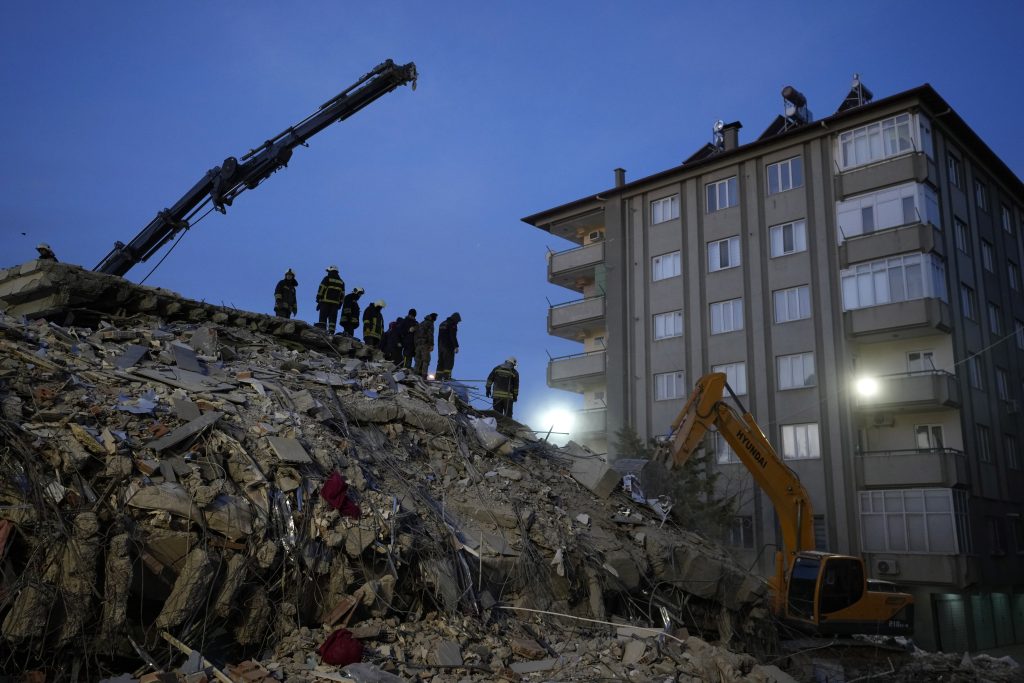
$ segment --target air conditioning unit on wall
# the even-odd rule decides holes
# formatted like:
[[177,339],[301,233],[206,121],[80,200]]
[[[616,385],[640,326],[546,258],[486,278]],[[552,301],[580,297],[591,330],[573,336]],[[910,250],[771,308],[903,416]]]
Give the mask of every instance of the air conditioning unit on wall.
[[879,559],[874,562],[875,573],[880,576],[895,576],[900,574],[898,561],[894,559]]
[[588,238],[590,242],[595,242],[603,240],[604,235],[602,231],[593,231],[589,233]]
[[893,414],[889,413],[874,413],[871,417],[871,424],[875,427],[890,427],[894,426],[895,419]]

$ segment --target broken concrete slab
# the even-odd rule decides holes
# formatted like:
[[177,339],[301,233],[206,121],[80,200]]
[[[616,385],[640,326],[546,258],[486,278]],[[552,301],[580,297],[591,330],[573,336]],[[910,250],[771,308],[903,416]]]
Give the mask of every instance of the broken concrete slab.
[[435,648],[433,659],[434,663],[440,666],[451,667],[458,667],[464,664],[461,648],[458,643],[451,641],[444,641],[437,644]]
[[123,370],[127,368],[132,367],[148,354],[149,348],[140,345],[131,344],[119,355],[113,359],[113,364],[118,368]]
[[194,350],[183,344],[177,343],[173,343],[169,345],[172,352],[175,363],[181,369],[200,374],[204,374],[204,369],[200,363]]
[[211,411],[174,430],[165,436],[150,442],[145,445],[158,453],[180,443],[185,440],[194,436],[215,423],[224,416],[223,412]]
[[296,439],[289,437],[283,437],[267,436],[267,440],[270,447],[278,459],[288,463],[303,464],[312,463],[313,461],[301,443]]

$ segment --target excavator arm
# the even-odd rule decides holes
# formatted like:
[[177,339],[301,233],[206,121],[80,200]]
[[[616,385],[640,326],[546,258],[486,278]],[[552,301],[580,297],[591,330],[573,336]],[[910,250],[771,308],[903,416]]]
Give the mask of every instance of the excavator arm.
[[122,276],[138,263],[146,260],[181,231],[189,228],[191,219],[208,203],[212,202],[214,210],[224,213],[238,195],[246,189],[253,189],[277,170],[286,166],[295,148],[334,122],[345,120],[377,99],[403,85],[411,83],[415,90],[417,75],[415,64],[397,65],[390,59],[379,65],[343,91],[320,106],[316,112],[253,149],[239,159],[230,156],[220,166],[214,167],[171,207],[163,210],[127,245],[117,242],[112,250],[93,270],[100,272]]

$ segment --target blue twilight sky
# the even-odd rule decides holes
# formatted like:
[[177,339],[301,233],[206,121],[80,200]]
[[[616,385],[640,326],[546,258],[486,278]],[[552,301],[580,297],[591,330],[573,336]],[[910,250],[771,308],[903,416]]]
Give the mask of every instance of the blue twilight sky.
[[[547,303],[570,300],[574,293],[546,284],[545,250],[572,246],[520,222],[519,218],[611,187],[614,167],[625,167],[630,181],[676,165],[710,138],[713,120],[742,120],[741,142],[756,137],[781,109],[780,88],[790,83],[805,93],[819,118],[835,111],[856,71],[879,98],[930,81],[1019,176],[1024,174],[1024,136],[1021,131],[1024,6],[1022,2],[645,2],[262,2],[177,0],[173,2],[9,2],[0,8],[0,128],[5,136],[0,170],[0,267],[31,259],[37,242],[50,242],[61,259],[93,267],[117,239],[127,242],[154,216],[227,156],[237,156],[302,118],[385,58],[417,63],[421,76],[417,92],[404,87],[313,138],[309,149],[297,149],[289,167],[240,197],[225,217],[215,213],[190,232],[148,282],[196,298],[270,313],[273,286],[288,266],[299,275],[300,317],[314,320],[314,290],[328,263],[337,263],[349,287],[362,286],[368,299],[385,298],[388,322],[411,308],[463,316],[455,376],[478,380],[509,354],[519,357],[523,384],[516,416],[544,429],[539,415],[554,405],[579,406],[579,397],[545,387],[547,356],[575,353],[580,346],[545,334]],[[153,260],[128,274],[136,282],[148,273]]]

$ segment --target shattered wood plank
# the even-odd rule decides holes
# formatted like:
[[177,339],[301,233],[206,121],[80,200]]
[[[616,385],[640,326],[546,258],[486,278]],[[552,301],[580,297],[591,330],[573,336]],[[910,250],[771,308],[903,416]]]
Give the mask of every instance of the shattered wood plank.
[[131,344],[119,355],[113,359],[114,366],[123,370],[127,368],[132,367],[148,354],[149,349],[143,345]]
[[174,430],[163,437],[147,443],[146,447],[151,448],[157,452],[160,452],[177,444],[193,436],[218,421],[225,413],[215,411],[211,411]]
[[313,462],[300,442],[293,438],[268,436],[267,438],[270,446],[279,459],[286,462],[302,464]]

